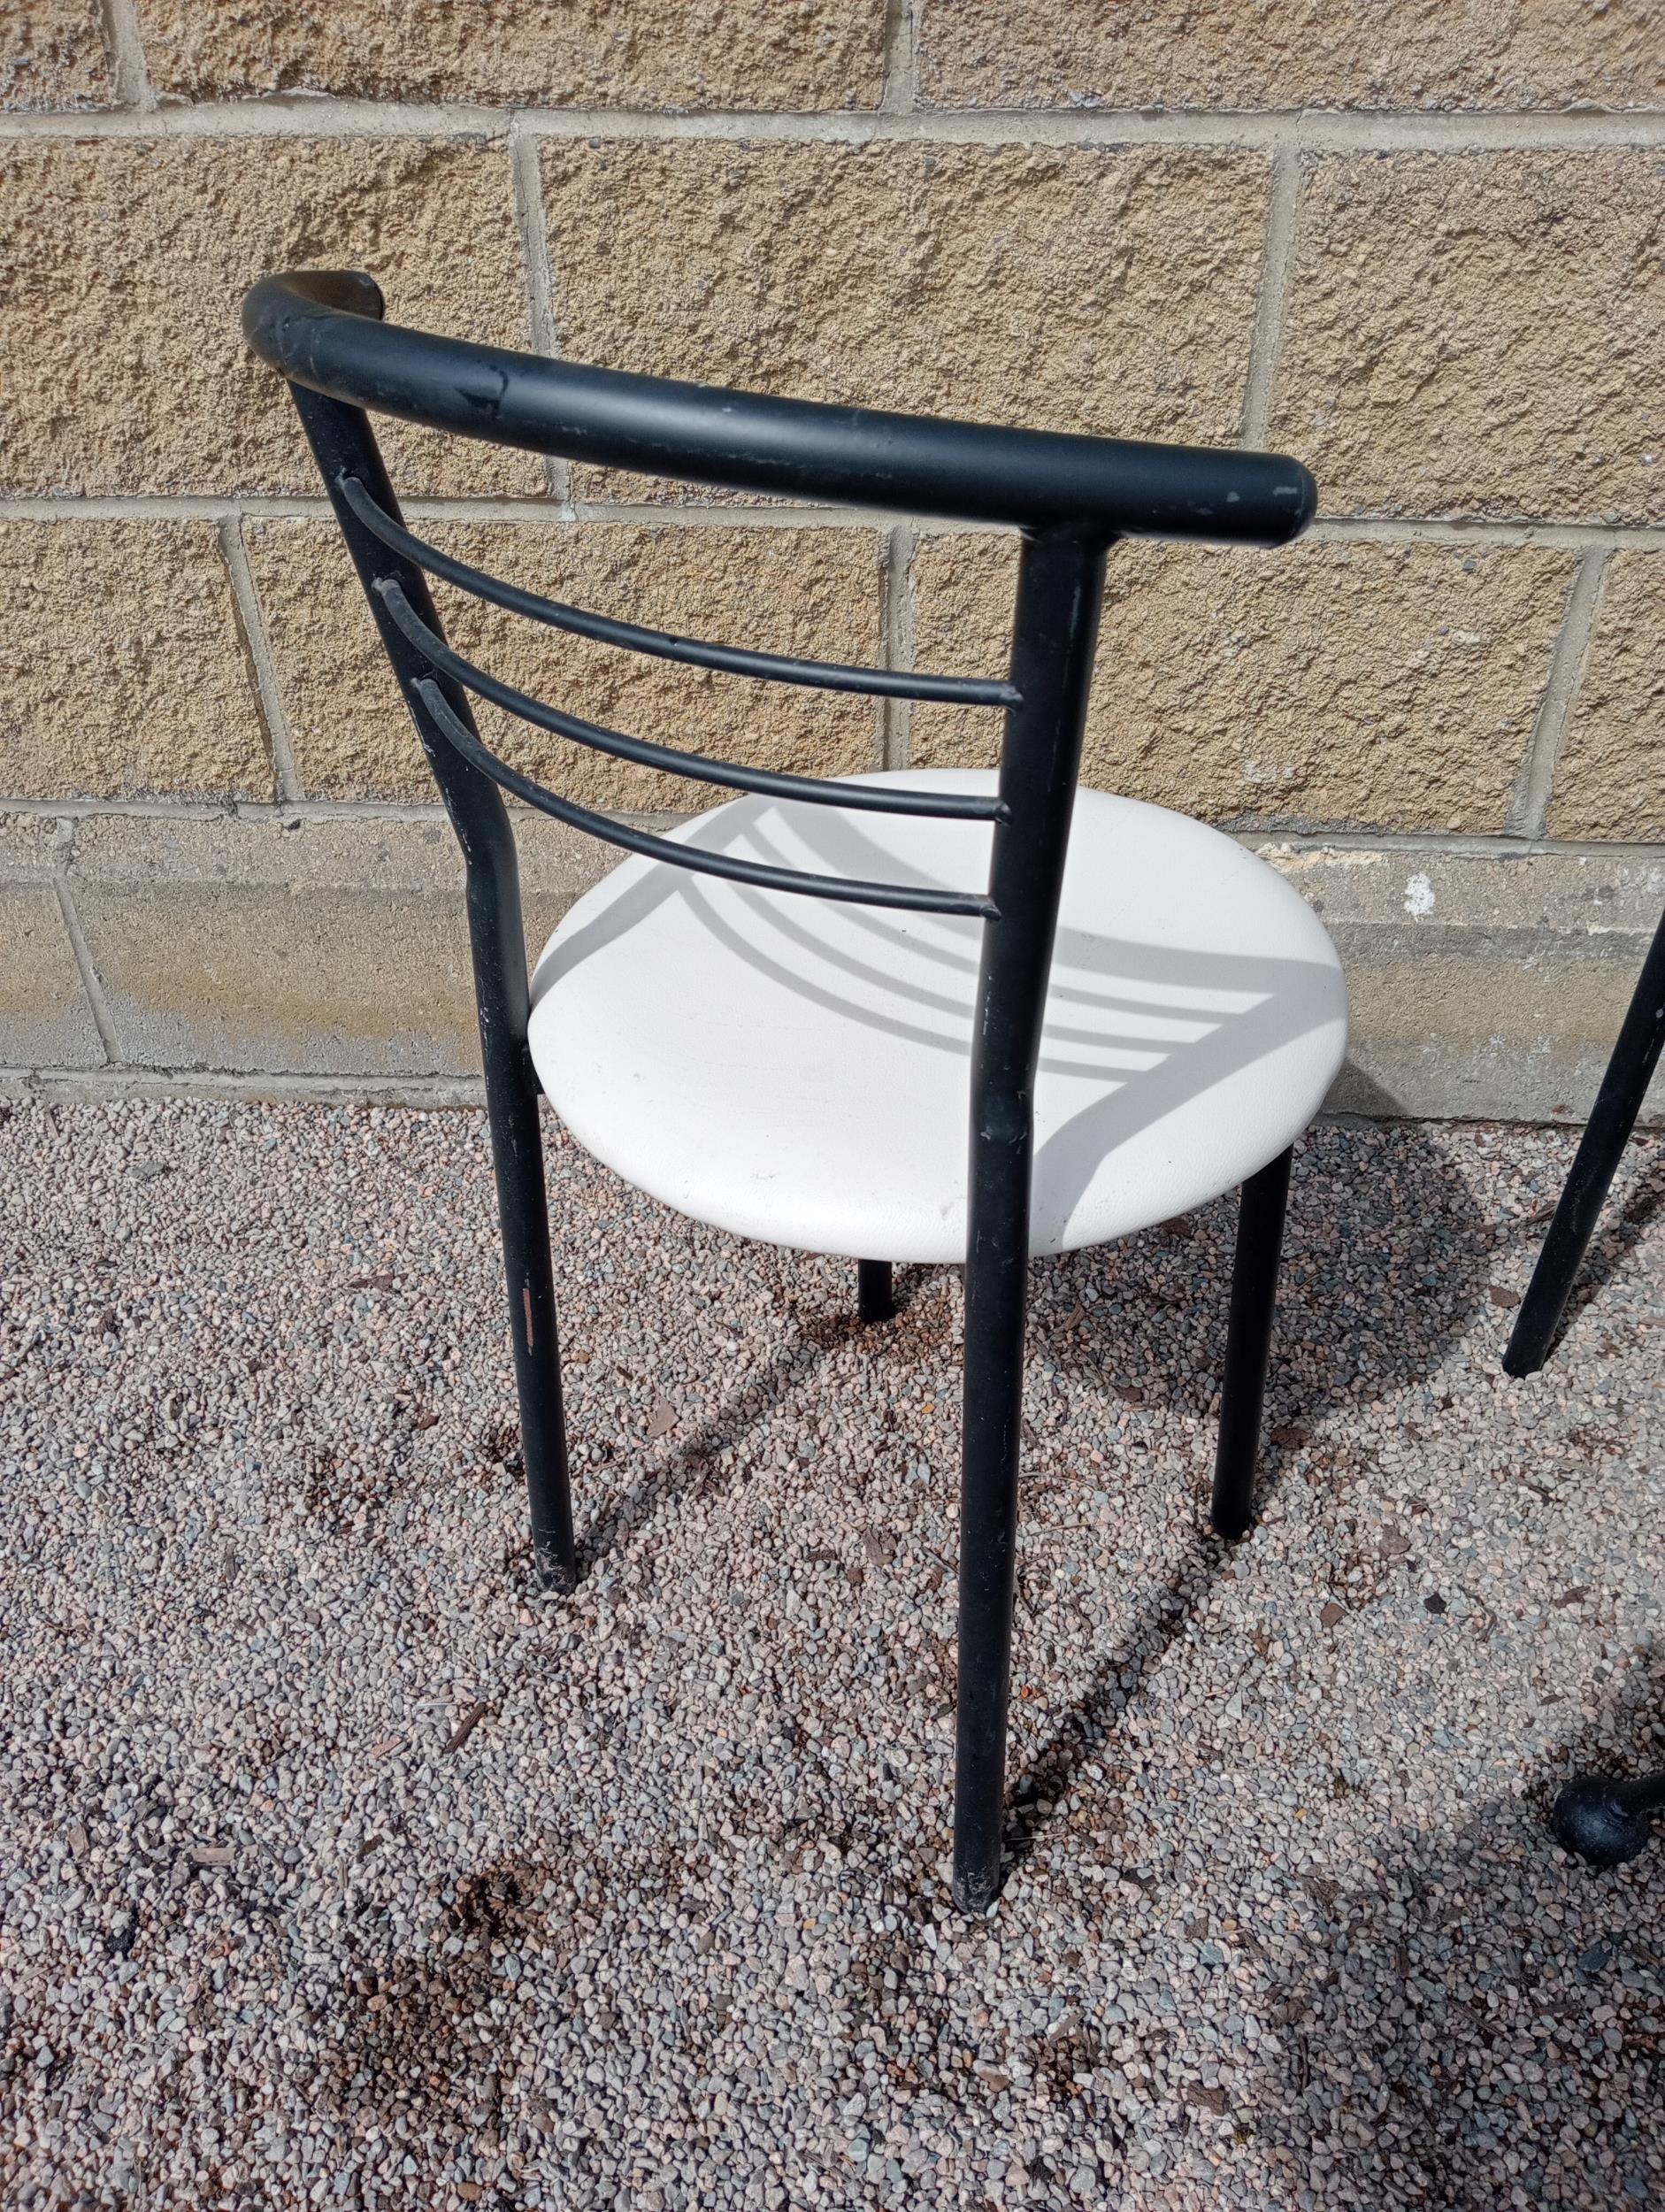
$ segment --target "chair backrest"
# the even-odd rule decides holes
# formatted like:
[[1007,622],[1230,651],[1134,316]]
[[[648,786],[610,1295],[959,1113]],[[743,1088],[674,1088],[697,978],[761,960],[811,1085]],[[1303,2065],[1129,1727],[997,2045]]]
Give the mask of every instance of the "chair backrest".
[[[1316,488],[1305,469],[1287,457],[1065,435],[782,400],[523,356],[387,325],[378,287],[363,274],[310,273],[269,277],[247,295],[242,324],[250,346],[287,380],[467,864],[478,963],[486,918],[499,962],[514,965],[519,909],[513,847],[498,787],[554,818],[628,849],[774,891],[978,917],[986,921],[972,1083],[978,1097],[1027,1099],[1035,1069],[1108,548],[1123,535],[1280,545],[1312,518]],[[1024,537],[1008,678],[999,681],[845,666],[697,641],[580,611],[512,586],[449,557],[405,529],[367,417],[375,411],[489,442],[714,486],[1019,528]],[[1002,710],[1005,720],[997,795],[967,795],[789,775],[706,758],[603,729],[529,696],[456,653],[445,641],[427,586],[429,575],[553,628],[695,666],[827,689]],[[468,703],[472,693],[551,733],[618,757],[725,787],[837,807],[992,821],[995,826],[987,885],[948,890],[796,872],[653,836],[560,797],[495,756],[480,741]],[[525,1025],[526,979],[507,973],[503,1018]]]

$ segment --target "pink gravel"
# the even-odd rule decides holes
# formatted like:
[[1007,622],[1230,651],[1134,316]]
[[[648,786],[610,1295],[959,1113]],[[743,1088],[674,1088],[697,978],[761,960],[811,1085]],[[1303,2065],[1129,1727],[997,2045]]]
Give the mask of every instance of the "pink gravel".
[[947,1897],[959,1298],[952,1271],[903,1271],[897,1321],[860,1330],[847,1264],[736,1242],[665,1214],[552,1134],[550,1173],[586,1580],[567,1601],[529,1592],[487,1149],[478,1114],[175,1102],[0,1107],[0,2196],[9,2207],[741,2207],[1531,2208],[1665,2204],[1665,1842],[1623,1870],[1593,1876],[1548,1840],[1546,1803],[1582,1764],[1665,1763],[1665,1168],[1653,1139],[1630,1151],[1595,1256],[1597,1285],[1544,1376],[1510,1382],[1497,1358],[1572,1143],[1561,1131],[1326,1125],[1299,1152],[1260,1526],[1229,1552],[1202,1525],[1232,1213],[1224,1203],[1129,1244],[1036,1268],[1013,1755],[1012,1871],[995,1914],[968,1925]]

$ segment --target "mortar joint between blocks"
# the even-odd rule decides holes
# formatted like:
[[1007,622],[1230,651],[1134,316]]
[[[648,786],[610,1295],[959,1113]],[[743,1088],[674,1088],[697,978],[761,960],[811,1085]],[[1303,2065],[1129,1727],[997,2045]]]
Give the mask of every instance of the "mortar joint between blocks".
[[[883,664],[886,668],[911,672],[916,666],[917,624],[913,562],[918,537],[913,525],[901,521],[884,533],[880,559]],[[911,765],[912,702],[903,697],[881,700],[879,723],[880,765],[895,771]]]
[[[95,820],[229,822],[253,829],[362,825],[368,830],[448,826],[441,803],[407,801],[303,799],[294,803],[178,799],[39,798],[0,794],[0,816],[49,819],[58,826],[58,846],[67,862],[79,823]],[[1512,829],[1492,831],[1393,831],[1249,822],[1227,826],[1224,833],[1244,845],[1308,851],[1507,860],[1546,856],[1665,867],[1665,841],[1558,837]],[[692,818],[686,811],[607,810],[609,819],[662,835]]]
[[[869,510],[781,503],[761,508],[682,501],[653,502],[491,495],[426,495],[417,491],[403,497],[403,512],[414,522],[626,524],[658,527],[786,530],[841,528],[881,532],[905,522],[918,541],[939,535],[1001,533],[998,525],[947,523]],[[1597,522],[1523,517],[1342,516],[1319,517],[1307,534],[1313,542],[1401,542],[1665,551],[1665,524]],[[332,519],[328,501],[320,494],[169,495],[136,493],[114,495],[0,495],[0,521],[55,523],[144,521],[253,522],[272,519]]]
[[1247,374],[1242,421],[1242,442],[1250,447],[1262,444],[1266,439],[1278,353],[1282,342],[1297,219],[1300,187],[1300,157],[1293,148],[1283,147],[1274,154],[1270,183],[1261,277]]
[[118,104],[122,108],[145,116],[155,111],[157,104],[149,80],[135,0],[100,0],[100,15]]
[[302,787],[292,746],[281,691],[247,552],[242,517],[233,515],[220,521],[217,533],[233,598],[234,614],[240,632],[268,743],[278,801],[291,803],[302,796]]
[[1607,547],[1595,547],[1583,553],[1575,569],[1526,752],[1511,803],[1507,826],[1532,839],[1546,836],[1560,749],[1589,654],[1602,580],[1610,556]]
[[[531,349],[551,359],[560,357],[555,309],[554,272],[549,245],[538,140],[526,133],[518,112],[510,125],[509,141],[516,224],[525,274]],[[556,457],[545,456],[541,466],[549,498],[564,504],[570,501],[571,465]]]
[[1455,111],[1348,110],[956,110],[884,105],[868,110],[671,111],[552,108],[281,95],[256,99],[158,104],[145,76],[132,0],[107,0],[109,22],[124,27],[113,41],[120,105],[100,111],[12,111],[0,118],[0,141],[30,138],[426,137],[438,140],[527,138],[694,139],[866,144],[878,142],[1105,148],[1163,146],[1316,153],[1546,151],[1607,148],[1650,151],[1665,146],[1665,110]]
[[122,1057],[116,1029],[86,938],[69,875],[75,850],[76,826],[73,818],[61,816],[57,819],[52,848],[52,883],[60,914],[77,968],[85,1000],[109,1068],[120,1066]]
[[880,111],[892,114],[912,114],[918,107],[917,10],[921,0],[887,0],[883,42],[884,60]]

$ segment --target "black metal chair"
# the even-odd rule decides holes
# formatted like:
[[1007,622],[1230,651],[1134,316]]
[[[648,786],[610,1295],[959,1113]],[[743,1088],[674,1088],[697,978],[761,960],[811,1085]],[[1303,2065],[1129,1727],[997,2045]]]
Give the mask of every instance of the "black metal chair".
[[[1638,1120],[1665,1043],[1665,918],[1661,920],[1646,959],[1503,1356],[1504,1371],[1519,1379],[1544,1367],[1621,1156]],[[1565,1847],[1602,1868],[1623,1863],[1646,1847],[1653,1816],[1665,1811],[1665,1771],[1627,1781],[1600,1775],[1580,1776],[1561,1792],[1552,1813],[1553,1832]]]
[[[954,1893],[967,1911],[986,1909],[1000,1885],[1027,1271],[1031,1254],[1103,1241],[1242,1186],[1212,1512],[1224,1536],[1248,1527],[1292,1148],[1340,1064],[1347,1018],[1339,964],[1320,925],[1284,879],[1232,841],[1166,810],[1076,788],[1107,548],[1123,534],[1278,545],[1299,534],[1316,504],[1308,472],[1285,457],[1062,436],[777,400],[532,358],[389,326],[368,277],[311,273],[269,278],[244,303],[248,341],[287,380],[462,849],[537,1572],[557,1589],[576,1577],[538,1107],[540,1083],[580,1141],[641,1187],[722,1227],[856,1258],[862,1317],[888,1315],[894,1262],[964,1261],[965,1316]],[[1016,527],[1024,534],[1009,678],[986,680],[847,667],[699,642],[578,611],[486,575],[425,543],[403,527],[365,411],[510,446],[727,488]],[[427,575],[555,629],[711,670],[863,695],[954,702],[1004,711],[1000,775],[903,772],[820,780],[715,762],[600,729],[510,687],[445,644]],[[661,838],[575,805],[495,758],[474,728],[470,692],[562,738],[748,794]],[[572,909],[528,981],[514,843],[499,788],[633,855]],[[894,1079],[917,1086],[918,1142],[878,1140],[864,1114],[871,1092]]]
[[1665,922],[1663,918],[1650,948],[1504,1354],[1504,1371],[1519,1379],[1538,1371],[1545,1363],[1626,1142],[1635,1127],[1665,1043]]

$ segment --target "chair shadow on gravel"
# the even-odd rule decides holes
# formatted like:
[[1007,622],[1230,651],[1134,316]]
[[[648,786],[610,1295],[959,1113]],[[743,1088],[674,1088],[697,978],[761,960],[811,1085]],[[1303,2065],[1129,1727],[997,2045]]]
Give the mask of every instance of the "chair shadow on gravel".
[[[1510,1233],[1482,1217],[1463,1179],[1421,1124],[1338,1129],[1319,1125],[1296,1150],[1269,1379],[1261,1480],[1274,1482],[1282,1453],[1276,1430],[1390,1397],[1436,1370],[1485,1303],[1492,1267]],[[1236,1205],[1230,1196],[1114,1246],[1065,1256],[1038,1266],[1032,1350],[1051,1353],[1078,1387],[1112,1389],[1137,1374],[1147,1400],[1208,1420],[1223,1371]],[[1083,1291],[1098,1293],[1084,1311]],[[1506,1328],[1493,1331],[1500,1352]]]
[[[1360,1479],[1356,1457],[1328,1447],[1321,1427],[1326,1417],[1390,1397],[1433,1373],[1485,1308],[1493,1257],[1509,1236],[1482,1217],[1462,1176],[1416,1123],[1313,1131],[1297,1153],[1256,1488],[1262,1511],[1276,1494],[1280,1471],[1297,1452],[1339,1483]],[[1214,1403],[1222,1371],[1236,1207],[1228,1198],[1114,1247],[1064,1256],[1036,1267],[1031,1355],[1056,1361],[1071,1392],[1094,1391],[1197,1417],[1212,1454]],[[1253,1563],[1253,1540],[1228,1548],[1206,1528],[1206,1501],[1198,1494],[1195,1522],[1167,1560],[1165,1578],[1145,1596],[1123,1639],[1044,1744],[1016,1771],[1009,1789],[1007,1848],[1015,1861],[1030,1855],[1047,1817],[1040,1809],[1065,1795],[1077,1771],[1113,1738],[1116,1724],[1232,1553]],[[1382,1256],[1393,1251],[1396,1279],[1383,1281]],[[1174,1469],[1175,1484],[1192,1483],[1192,1471]]]
[[[747,1374],[716,1412],[683,1438],[667,1440],[622,1494],[578,1532],[579,1574],[585,1575],[627,1537],[685,1496],[717,1486],[717,1455],[738,1445],[785,1391],[802,1389],[815,1367],[830,1352],[856,1336],[863,1327],[853,1313],[848,1316],[813,1316],[800,1322],[798,1336],[762,1367]],[[584,1474],[574,1484],[575,1502],[583,1509]],[[744,1471],[736,1468],[729,1479],[744,1480]]]
[[[1297,1155],[1258,1486],[1262,1506],[1275,1495],[1280,1467],[1301,1449],[1314,1470],[1355,1480],[1354,1463],[1335,1463],[1319,1428],[1325,1417],[1386,1398],[1434,1371],[1484,1307],[1494,1256],[1514,1234],[1483,1219],[1462,1177],[1419,1124],[1315,1129]],[[1197,1417],[1209,1437],[1223,1358],[1236,1204],[1227,1198],[1126,1241],[1035,1263],[1029,1356],[1057,1363],[1071,1393],[1117,1394]],[[1006,1847],[1015,1860],[1029,1855],[1047,1816],[1040,1809],[1065,1795],[1076,1770],[1099,1752],[1206,1592],[1229,1551],[1198,1517],[1119,1642],[1047,1742],[1012,1775]],[[716,1455],[739,1443],[784,1390],[800,1390],[822,1356],[866,1333],[852,1314],[821,1313],[801,1320],[797,1338],[739,1385],[710,1419],[652,1457],[620,1498],[602,1509],[579,1537],[580,1571],[586,1572],[629,1535],[684,1496],[717,1482]],[[932,1332],[941,1312],[916,1271],[897,1269],[898,1320]],[[1392,1251],[1395,1275],[1383,1280],[1383,1254]]]
[[1009,1780],[1002,1853],[1013,1866],[1030,1858],[1044,1832],[1053,1802],[1066,1796],[1082,1765],[1103,1758],[1121,1718],[1184,1629],[1193,1605],[1205,1592],[1225,1548],[1205,1532],[1190,1532],[1166,1579],[1147,1597],[1122,1645],[1096,1669],[1092,1684],[1040,1747],[1016,1770]]
[[1665,1837],[1625,1867],[1599,1873],[1560,1850],[1548,1834],[1548,1809],[1561,1784],[1582,1769],[1624,1770],[1665,1757],[1657,1717],[1665,1713],[1665,1654],[1636,1667],[1602,1721],[1547,1759],[1524,1797],[1480,1803],[1454,1832],[1392,1828],[1372,1838],[1355,1880],[1308,1878],[1296,1969],[1273,1982],[1271,2018],[1282,2048],[1262,2056],[1231,2103],[1235,2124],[1253,2131],[1291,2178],[1268,2212],[1314,2201],[1301,2193],[1322,2170],[1318,2204],[1370,2205],[1393,2212],[1486,2212],[1521,2202],[1558,2212],[1594,2205],[1649,2207],[1665,2200]]

